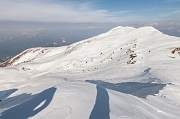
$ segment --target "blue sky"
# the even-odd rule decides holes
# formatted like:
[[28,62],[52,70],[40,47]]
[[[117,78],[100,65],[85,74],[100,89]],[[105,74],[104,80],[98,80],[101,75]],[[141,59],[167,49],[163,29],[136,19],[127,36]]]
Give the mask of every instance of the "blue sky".
[[180,0],[94,0],[94,2],[98,4],[96,4],[98,9],[105,9],[114,12],[120,12],[120,13],[124,11],[124,14],[116,14],[120,17],[127,17],[131,18],[131,20],[135,19],[136,20],[141,20],[139,19],[146,20],[180,20]]
[[[12,55],[7,53],[11,50],[12,52],[21,50],[22,46],[21,41],[19,41],[19,37],[15,38],[12,40],[6,40],[6,37],[12,39],[12,36],[19,36],[16,34],[29,33],[35,33],[39,32],[42,36],[43,39],[42,42],[50,42],[49,38],[54,41],[64,38],[72,42],[78,41],[84,39],[94,36],[107,31],[112,28],[119,26],[130,26],[137,27],[148,26],[152,26],[166,34],[180,37],[180,0],[0,0],[0,41],[7,43],[6,45],[1,44],[1,56],[4,52],[5,56]],[[32,47],[32,44],[37,44],[42,41],[33,39],[39,39],[39,36],[38,36],[31,39],[27,38],[22,40],[28,40],[27,44],[26,48]],[[13,42],[21,45],[21,46],[17,45],[17,47],[11,47]],[[10,47],[3,47],[8,45],[10,43]]]
[[123,22],[165,22],[169,21],[180,22],[180,0],[0,0],[0,21],[27,21],[50,22],[63,22],[84,23],[95,22],[99,23],[104,22],[112,22],[110,23]]

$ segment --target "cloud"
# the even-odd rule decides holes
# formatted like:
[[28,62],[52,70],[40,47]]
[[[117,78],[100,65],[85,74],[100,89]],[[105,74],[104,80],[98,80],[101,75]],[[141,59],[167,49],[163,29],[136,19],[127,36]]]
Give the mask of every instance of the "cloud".
[[98,9],[94,8],[92,3],[88,2],[84,3],[70,2],[65,2],[61,1],[57,3],[58,2],[51,2],[48,0],[39,0],[38,2],[34,0],[29,1],[25,0],[1,0],[0,3],[0,20],[3,21],[34,21],[53,22],[112,22],[121,21],[122,19],[120,16],[128,12],[129,11],[124,11],[114,12],[103,9]]
[[167,20],[175,20],[179,21],[180,18],[179,13],[180,15],[180,11],[178,8],[177,10],[173,10],[166,13],[161,13],[160,17]]
[[147,26],[158,26],[160,24],[156,22],[152,22],[154,23],[149,23],[145,25]]
[[180,2],[180,0],[166,0],[163,2]]
[[[129,8],[131,7],[123,8],[117,8],[113,10],[110,8],[103,9],[98,7],[99,6],[103,7],[98,2],[94,0],[0,0],[0,21],[15,21],[46,22],[50,22],[83,23],[111,23],[132,22],[130,23],[139,22],[153,22],[173,19],[177,21],[179,21],[179,8],[175,8],[167,9],[166,8],[157,6],[152,8],[143,9],[139,11],[136,8],[136,10]],[[180,1],[180,0],[172,0],[175,1]],[[163,0],[166,1],[171,1],[169,0]]]

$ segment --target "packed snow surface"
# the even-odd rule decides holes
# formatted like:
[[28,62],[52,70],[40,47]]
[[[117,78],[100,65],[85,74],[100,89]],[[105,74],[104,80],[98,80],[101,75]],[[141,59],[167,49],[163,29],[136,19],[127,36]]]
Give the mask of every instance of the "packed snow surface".
[[25,119],[29,118],[34,119],[125,119],[180,119],[180,38],[166,35],[151,27],[143,27],[139,28],[127,27],[117,27],[107,32],[99,35],[67,46],[52,48],[33,48],[25,51],[8,61],[4,66],[8,66],[9,67],[0,68],[0,119]]

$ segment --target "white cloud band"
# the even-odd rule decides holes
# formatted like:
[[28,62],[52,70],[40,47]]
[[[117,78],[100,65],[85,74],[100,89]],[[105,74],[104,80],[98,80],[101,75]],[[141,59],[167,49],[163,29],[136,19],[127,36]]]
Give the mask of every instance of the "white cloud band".
[[74,2],[72,3],[67,3],[69,4],[63,3],[64,2],[58,4],[54,3],[44,2],[43,1],[39,2],[34,1],[28,2],[24,0],[1,0],[0,3],[0,20],[4,20],[4,21],[8,20],[21,21],[35,21],[54,22],[112,22],[121,20],[120,17],[116,17],[117,14],[123,14],[127,11],[124,11],[116,13],[109,12],[108,10],[96,9],[92,8],[91,4],[90,3],[86,3],[78,4]]

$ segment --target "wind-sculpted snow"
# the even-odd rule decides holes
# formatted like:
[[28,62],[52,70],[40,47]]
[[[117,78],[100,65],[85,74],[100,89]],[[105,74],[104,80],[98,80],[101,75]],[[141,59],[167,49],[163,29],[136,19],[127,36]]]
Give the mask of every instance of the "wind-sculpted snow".
[[163,83],[163,81],[157,77],[155,76],[150,73],[151,68],[148,68],[144,70],[143,73],[142,73],[139,75],[132,77],[128,77],[127,76],[126,81],[130,81],[132,79],[138,79],[135,81],[140,81],[142,83],[156,83],[156,84],[160,83],[158,84]]

